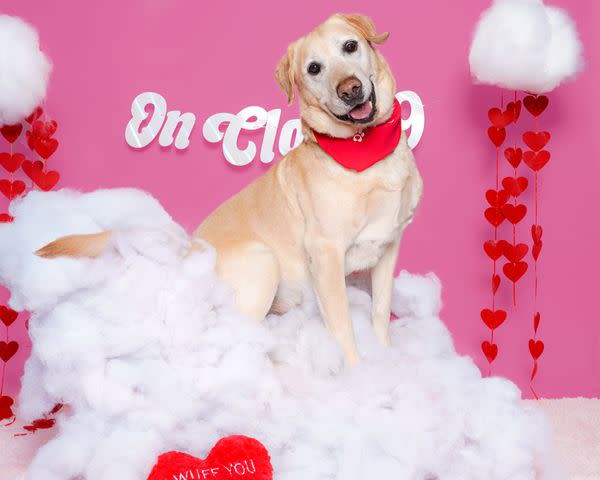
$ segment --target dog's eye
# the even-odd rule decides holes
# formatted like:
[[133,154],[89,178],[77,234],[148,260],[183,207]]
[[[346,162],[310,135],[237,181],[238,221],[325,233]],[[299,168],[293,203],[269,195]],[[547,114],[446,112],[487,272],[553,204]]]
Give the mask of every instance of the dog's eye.
[[355,52],[357,50],[358,46],[358,42],[354,40],[351,40],[344,43],[343,48],[344,52],[351,53]]
[[307,69],[309,74],[313,75],[317,75],[321,70],[321,65],[315,62],[311,62],[313,63],[310,63]]

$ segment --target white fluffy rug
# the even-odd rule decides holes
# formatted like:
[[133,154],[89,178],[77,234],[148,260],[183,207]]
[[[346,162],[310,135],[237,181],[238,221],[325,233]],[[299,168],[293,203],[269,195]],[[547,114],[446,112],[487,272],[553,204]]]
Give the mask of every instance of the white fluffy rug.
[[[564,478],[554,462],[548,425],[536,409],[522,405],[517,387],[500,378],[483,379],[470,359],[456,355],[449,333],[439,319],[440,285],[436,276],[418,276],[403,272],[394,284],[393,310],[400,319],[391,326],[392,348],[380,348],[369,323],[370,297],[364,292],[350,287],[349,296],[363,363],[346,371],[339,348],[324,327],[310,294],[302,308],[258,325],[242,317],[232,305],[230,291],[214,277],[214,251],[189,254],[189,238],[152,197],[136,190],[106,190],[86,194],[64,191],[32,194],[10,208],[16,222],[0,226],[0,282],[11,288],[13,308],[31,310],[30,331],[34,349],[27,363],[19,403],[21,419],[35,418],[59,402],[69,403],[72,412],[59,418],[57,435],[38,451],[29,469],[28,478],[38,480],[145,480],[159,453],[177,448],[201,457],[225,434],[244,434],[258,438],[270,450],[277,480],[393,478],[411,480],[523,480]],[[64,234],[96,232],[107,229],[117,232],[110,248],[98,260],[42,260],[31,252]]]

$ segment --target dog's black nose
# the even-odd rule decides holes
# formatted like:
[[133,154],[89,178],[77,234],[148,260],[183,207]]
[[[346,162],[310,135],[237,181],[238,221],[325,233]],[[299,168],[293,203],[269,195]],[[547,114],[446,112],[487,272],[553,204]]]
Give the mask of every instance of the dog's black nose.
[[351,105],[359,103],[362,101],[362,97],[363,93],[362,84],[360,80],[354,76],[347,78],[341,82],[337,87],[337,93],[339,98],[347,104]]

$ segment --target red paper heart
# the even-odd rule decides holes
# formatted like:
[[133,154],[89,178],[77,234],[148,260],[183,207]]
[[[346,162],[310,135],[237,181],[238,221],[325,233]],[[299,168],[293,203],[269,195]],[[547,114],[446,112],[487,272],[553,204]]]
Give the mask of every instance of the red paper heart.
[[18,316],[18,312],[6,306],[2,305],[0,305],[0,321],[2,321],[7,327],[11,325],[16,320]]
[[6,213],[0,213],[0,223],[9,223],[13,221],[14,219],[10,214]]
[[534,360],[537,360],[542,354],[544,350],[544,343],[540,340],[529,339],[529,348],[531,355]]
[[53,138],[48,139],[39,137],[35,139],[34,147],[35,151],[44,159],[46,160],[55,152],[58,147],[58,141]]
[[536,312],[534,316],[534,332],[537,333],[541,317],[539,312]]
[[30,124],[31,124],[36,120],[43,114],[43,110],[41,107],[37,107],[26,119],[26,121]]
[[534,171],[538,171],[546,165],[550,159],[551,156],[549,152],[545,150],[538,152],[528,151],[524,153],[523,159],[526,165],[527,165]]
[[501,190],[499,191],[491,189],[486,191],[486,198],[489,203],[493,207],[500,207],[507,202],[509,198],[509,193],[505,190]]
[[31,133],[33,132],[27,131],[26,132],[27,144],[29,148],[33,151],[35,151],[35,147],[37,140],[38,137],[37,137]]
[[8,362],[14,355],[18,351],[19,345],[16,341],[4,342],[6,341],[0,341],[0,357],[4,362]]
[[516,263],[523,259],[528,252],[529,248],[526,244],[520,243],[515,245],[511,245],[511,244],[507,242],[504,246],[503,253],[505,257],[509,262]]
[[22,167],[23,172],[33,181],[38,173],[38,172],[42,172],[44,167],[44,163],[40,160],[34,162],[27,160],[23,162]]
[[495,312],[489,309],[485,309],[481,311],[481,317],[483,321],[490,329],[494,330],[504,323],[506,316],[506,312],[503,310],[496,310]]
[[34,432],[39,429],[47,429],[52,428],[55,424],[57,420],[50,418],[43,418],[34,420],[31,424],[23,427],[26,431]]
[[0,128],[0,132],[5,139],[11,144],[15,142],[18,138],[22,132],[23,128],[22,124],[18,123],[13,125],[5,125]]
[[494,295],[497,291],[500,285],[501,280],[499,274],[498,276],[497,274],[492,276],[492,292]]
[[517,282],[526,272],[528,268],[528,264],[524,261],[520,261],[515,263],[506,263],[503,267],[503,271],[506,277],[513,282]]
[[60,178],[60,174],[55,171],[42,172],[44,171],[35,171],[33,179],[34,183],[43,191],[48,191],[52,189],[56,185]]
[[538,225],[532,225],[531,230],[532,238],[534,242],[537,242],[541,240],[543,232],[543,230],[542,226]]
[[504,141],[506,137],[506,130],[503,128],[498,128],[493,126],[488,128],[488,135],[493,144],[497,147],[500,147]]
[[508,192],[510,196],[517,197],[527,189],[528,183],[527,178],[523,177],[517,177],[519,178],[511,177],[507,177],[502,180],[502,185],[507,192]]
[[503,255],[504,248],[504,244],[507,243],[505,240],[501,240],[497,241],[493,240],[489,240],[483,243],[483,247],[485,252],[491,260],[496,260]]
[[524,98],[523,103],[525,107],[534,117],[538,117],[547,107],[549,102],[547,97],[543,95],[537,96],[528,95]]
[[507,126],[515,120],[514,114],[514,110],[509,110],[503,111],[498,108],[491,108],[488,112],[488,117],[493,126],[499,129],[501,129]]
[[507,111],[511,111],[512,113],[514,118],[514,122],[516,122],[520,116],[521,110],[521,102],[522,101],[518,100],[515,102],[509,102],[507,105]]
[[542,131],[538,132],[528,131],[523,134],[523,139],[526,145],[532,150],[536,152],[540,151],[546,146],[549,141],[551,137],[550,133],[546,131]]
[[192,456],[181,452],[170,452],[160,455],[147,480],[195,479],[228,480],[234,479],[273,480],[273,470],[268,452],[264,446],[256,440],[245,436],[231,436],[220,439],[204,460]]
[[514,225],[518,223],[523,219],[526,214],[527,210],[526,206],[523,204],[514,205],[510,204],[506,204],[501,207],[501,211],[503,215],[508,221]]
[[11,397],[7,396],[0,396],[0,421],[14,417],[14,414],[11,408],[14,403],[14,401]]
[[24,182],[20,180],[11,181],[3,178],[0,182],[0,192],[4,194],[7,199],[12,200],[23,193],[26,187]]
[[532,250],[532,254],[533,258],[537,261],[541,252],[543,246],[543,242],[540,240],[533,244]]
[[484,341],[481,346],[483,352],[485,356],[490,363],[494,361],[497,356],[498,352],[498,346],[495,344],[491,343],[487,341]]
[[500,208],[494,207],[490,207],[485,210],[484,215],[487,220],[495,227],[499,226],[504,220],[504,217],[502,213]]
[[43,138],[48,139],[56,132],[57,126],[57,122],[53,120],[51,121],[35,121],[32,125],[33,134],[39,138]]
[[505,157],[512,166],[516,169],[520,165],[522,158],[523,153],[521,148],[516,148],[509,147],[504,150]]
[[0,154],[0,163],[9,173],[13,173],[17,171],[20,167],[25,158],[24,154],[18,153],[12,155],[8,153],[4,152]]

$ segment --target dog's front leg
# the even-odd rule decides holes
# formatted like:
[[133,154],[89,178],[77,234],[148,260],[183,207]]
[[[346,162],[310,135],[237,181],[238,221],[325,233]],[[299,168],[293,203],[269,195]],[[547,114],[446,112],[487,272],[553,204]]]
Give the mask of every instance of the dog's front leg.
[[374,329],[378,338],[383,345],[388,346],[390,342],[389,337],[389,327],[391,308],[391,300],[393,284],[393,274],[397,259],[400,239],[398,239],[389,244],[379,261],[373,268],[371,272],[372,292],[372,321]]
[[340,247],[329,241],[318,241],[307,247],[313,284],[321,314],[328,329],[338,340],[344,351],[347,364],[354,365],[358,363],[360,359],[357,350],[349,308],[345,280],[344,253]]

